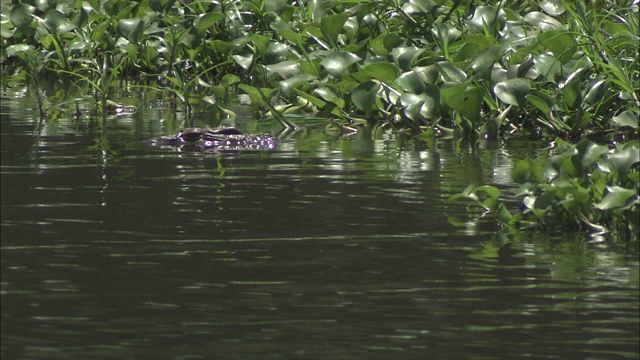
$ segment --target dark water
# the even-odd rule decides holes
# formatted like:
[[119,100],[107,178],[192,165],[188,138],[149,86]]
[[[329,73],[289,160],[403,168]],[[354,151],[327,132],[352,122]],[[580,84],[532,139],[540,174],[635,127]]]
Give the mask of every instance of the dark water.
[[[109,119],[103,129],[99,119],[61,114],[39,126],[35,104],[23,92],[4,89],[1,107],[2,183],[1,258],[1,359],[214,358],[271,359],[580,358],[638,358],[639,314],[637,241],[627,244],[593,237],[501,232],[489,218],[476,218],[463,206],[445,201],[472,181],[510,187],[509,172],[514,159],[535,152],[544,152],[543,145],[512,141],[494,144],[441,140],[429,143],[404,139],[390,132],[365,130],[352,137],[335,137],[316,130],[283,138],[276,151],[227,154],[174,151],[149,147],[143,140],[175,131],[182,121],[166,111],[141,109],[135,114]],[[236,125],[255,131],[253,123],[239,120]],[[209,125],[204,116],[197,125]]]

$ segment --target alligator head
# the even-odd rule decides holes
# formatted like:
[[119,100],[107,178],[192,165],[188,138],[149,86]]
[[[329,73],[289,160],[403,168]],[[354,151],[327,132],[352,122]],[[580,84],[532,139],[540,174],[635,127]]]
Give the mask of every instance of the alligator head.
[[258,135],[245,134],[235,128],[230,127],[228,128],[212,129],[192,128],[186,128],[180,131],[175,135],[158,137],[151,140],[150,142],[152,146],[166,147],[170,146],[175,147],[180,147],[181,149],[194,148],[205,150],[237,151],[242,150],[271,150],[275,148],[276,142],[274,138],[268,134],[256,134]]

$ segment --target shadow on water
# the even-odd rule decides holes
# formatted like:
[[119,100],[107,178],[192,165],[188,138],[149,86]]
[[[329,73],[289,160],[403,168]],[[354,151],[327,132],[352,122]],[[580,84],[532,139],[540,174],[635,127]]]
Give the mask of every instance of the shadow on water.
[[[336,137],[317,131],[293,134],[271,152],[204,153],[152,148],[143,140],[177,131],[181,121],[156,108],[141,107],[137,113],[110,119],[105,130],[92,117],[74,118],[63,115],[45,122],[38,136],[33,135],[38,123],[37,109],[24,93],[4,89],[1,106],[2,184],[1,256],[2,276],[1,357],[38,359],[133,358],[331,358],[335,359],[442,358],[638,358],[638,259],[636,243],[594,242],[588,238],[500,231],[490,219],[476,218],[463,206],[447,203],[447,198],[471,182],[496,184],[511,189],[510,170],[514,160],[535,152],[544,153],[544,144],[512,140],[500,144],[439,140],[430,144],[401,138],[391,132],[364,130],[352,137]],[[255,123],[238,119],[234,125],[255,132]],[[214,125],[203,116],[197,126]]]

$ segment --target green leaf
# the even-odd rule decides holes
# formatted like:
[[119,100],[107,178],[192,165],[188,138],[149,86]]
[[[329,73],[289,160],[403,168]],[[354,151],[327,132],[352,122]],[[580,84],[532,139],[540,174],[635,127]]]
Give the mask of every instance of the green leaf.
[[326,16],[321,19],[320,26],[322,31],[329,42],[335,47],[337,40],[338,36],[343,29],[346,20],[350,17],[350,13],[343,12],[337,14]]
[[614,123],[621,127],[630,127],[634,129],[638,129],[639,125],[638,124],[638,117],[636,112],[630,110],[626,110],[618,115],[613,117],[612,120]]
[[625,178],[635,164],[640,163],[640,149],[633,147],[626,147],[625,149],[616,151],[613,153],[607,155],[607,162],[619,173],[622,178]]
[[634,205],[638,206],[639,202],[638,195],[634,189],[628,189],[616,186],[607,186],[607,194],[601,201],[593,206],[601,210],[624,209],[630,208]]
[[498,83],[494,87],[494,92],[499,99],[508,104],[513,105],[522,106],[525,104],[526,96],[531,90],[531,86],[529,80],[518,78],[508,80]]
[[474,72],[484,77],[489,75],[494,65],[500,54],[500,50],[498,46],[491,46],[474,58],[470,65]]
[[360,75],[366,76],[367,80],[374,79],[390,84],[394,82],[396,77],[398,76],[399,70],[397,66],[391,63],[387,62],[375,62],[367,65],[353,76],[356,77]]
[[582,171],[582,170],[587,168],[596,163],[601,156],[609,152],[609,147],[602,145],[597,145],[586,139],[579,142],[574,148],[578,151],[572,156],[572,160],[576,168]]
[[554,104],[553,100],[547,93],[540,91],[535,90],[526,95],[525,98],[526,102],[530,103],[538,109],[545,115],[549,114]]
[[546,13],[551,16],[557,16],[563,14],[566,10],[565,6],[564,5],[561,0],[541,0],[538,4],[542,10]]
[[308,74],[298,74],[280,82],[280,88],[284,93],[288,95],[291,93],[292,89],[297,88],[301,84],[308,84],[312,80],[316,78],[315,76]]
[[559,30],[553,30],[541,33],[537,36],[538,41],[543,44],[546,48],[550,50],[559,61],[564,64],[571,60],[577,49],[577,43],[574,35],[567,31],[558,29]]
[[266,65],[265,67],[268,71],[278,73],[284,80],[292,76],[300,73],[299,65],[297,61],[284,61],[276,64]]
[[217,23],[225,19],[225,15],[219,12],[209,12],[211,13],[201,14],[196,18],[195,23],[195,27],[199,34],[205,33],[206,31]]
[[414,71],[410,71],[402,74],[397,78],[395,79],[395,83],[399,85],[403,89],[407,92],[413,93],[415,94],[419,94],[425,91],[426,85],[422,78],[419,74]]
[[485,91],[484,87],[471,87],[461,93],[453,94],[450,98],[449,102],[453,105],[452,108],[458,111],[462,115],[473,122],[478,121]]
[[11,21],[16,27],[20,29],[24,29],[28,28],[34,19],[33,14],[36,9],[35,7],[24,3],[16,4],[11,10],[9,16]]
[[517,161],[512,171],[512,179],[518,183],[523,184],[531,178],[532,168],[531,160],[527,159]]
[[444,77],[447,82],[463,83],[467,79],[467,75],[459,68],[454,64],[448,61],[443,61],[436,63],[440,71],[440,74]]
[[368,81],[356,87],[353,91],[351,95],[352,102],[355,104],[358,109],[368,114],[370,113],[376,100],[378,91],[381,89],[381,86],[378,82]]
[[228,87],[238,83],[242,80],[236,75],[228,73],[223,76],[220,82],[220,85],[225,88],[229,88]]
[[562,27],[562,24],[557,20],[541,12],[534,11],[528,13],[524,16],[523,20],[534,27],[538,27],[542,32],[549,31]]
[[387,32],[389,33],[384,33],[373,39],[369,43],[372,50],[378,55],[384,56],[389,54],[392,50],[404,44],[404,39],[396,33],[392,32]]
[[66,16],[59,11],[55,9],[51,9],[46,12],[44,19],[47,24],[52,29],[59,34],[63,34],[68,32],[72,30],[75,26],[69,22]]
[[347,73],[349,66],[361,60],[357,55],[348,52],[342,51],[333,51],[322,60],[321,64],[330,74],[334,76],[339,77]]
[[138,43],[141,38],[142,38],[145,24],[141,18],[133,18],[129,19],[122,19],[118,21],[118,28],[122,35],[128,40],[133,43]]

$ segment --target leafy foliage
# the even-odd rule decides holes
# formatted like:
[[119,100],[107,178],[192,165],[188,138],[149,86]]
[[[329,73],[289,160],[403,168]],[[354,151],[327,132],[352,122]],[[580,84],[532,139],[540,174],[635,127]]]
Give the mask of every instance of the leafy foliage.
[[[559,0],[505,2],[492,1],[476,6],[476,1],[368,0],[302,1],[226,0],[209,2],[166,0],[132,1],[127,0],[47,1],[32,0],[13,5],[4,2],[1,23],[3,73],[26,72],[34,81],[45,75],[70,75],[90,82],[104,100],[113,88],[115,78],[124,76],[159,78],[163,88],[181,100],[187,108],[203,99],[221,116],[232,114],[225,105],[238,89],[249,92],[258,113],[276,115],[269,105],[284,105],[291,112],[313,112],[342,123],[373,121],[400,129],[497,137],[508,132],[579,137],[587,132],[637,136],[639,100],[638,7],[631,1],[572,2]],[[266,102],[249,89],[264,89]],[[223,81],[231,74],[239,81]]]
[[513,180],[522,185],[515,196],[522,197],[523,211],[512,214],[500,199],[500,191],[492,186],[470,186],[461,193],[451,197],[449,201],[470,200],[490,212],[503,224],[514,225],[525,223],[537,223],[548,227],[559,226],[567,226],[573,228],[585,227],[593,231],[602,232],[625,230],[636,235],[639,227],[640,185],[639,173],[640,157],[639,142],[635,141],[610,149],[606,146],[595,144],[588,140],[583,140],[574,145],[556,139],[556,144],[564,150],[546,159],[525,159],[516,163],[512,172]]

